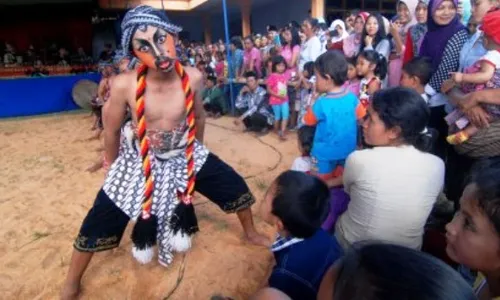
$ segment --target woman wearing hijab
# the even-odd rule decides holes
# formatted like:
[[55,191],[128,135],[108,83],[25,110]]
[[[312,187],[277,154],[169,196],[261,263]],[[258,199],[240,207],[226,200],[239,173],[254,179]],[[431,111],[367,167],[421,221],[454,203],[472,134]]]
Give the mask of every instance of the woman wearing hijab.
[[416,24],[415,10],[418,4],[418,0],[400,0],[397,4],[397,21],[390,23],[390,31],[392,38],[393,50],[389,58],[389,64],[388,81],[389,87],[394,87],[399,86],[402,68],[402,57],[405,50],[404,43],[406,39],[406,35],[410,27]]
[[448,98],[439,92],[444,81],[450,78],[450,73],[458,71],[460,52],[468,38],[467,29],[460,23],[460,17],[457,13],[458,4],[458,0],[431,0],[429,4],[428,15],[428,30],[423,40],[420,51],[420,56],[424,56],[430,59],[434,72],[429,83],[425,89],[426,94],[430,96],[429,104],[431,111],[431,117],[428,125],[439,132],[439,137],[435,146],[434,153],[445,160],[448,146],[445,139],[448,132],[448,127],[444,118],[447,114],[445,108],[448,103]]
[[369,13],[365,12],[361,12],[356,16],[354,24],[354,32],[344,39],[343,44],[343,51],[345,56],[349,58],[353,57],[358,55],[360,49],[361,41],[361,37],[365,23],[369,16]]
[[415,12],[415,16],[417,23],[409,28],[408,32],[406,36],[405,48],[403,60],[403,64],[405,64],[411,60],[419,55],[420,48],[424,37],[427,31],[427,26],[428,8],[429,0],[419,0]]
[[348,30],[347,32],[346,27],[344,21],[337,19],[331,23],[331,26],[329,27],[330,35],[330,40],[327,46],[328,51],[329,50],[342,50],[343,48],[343,42],[349,35]]

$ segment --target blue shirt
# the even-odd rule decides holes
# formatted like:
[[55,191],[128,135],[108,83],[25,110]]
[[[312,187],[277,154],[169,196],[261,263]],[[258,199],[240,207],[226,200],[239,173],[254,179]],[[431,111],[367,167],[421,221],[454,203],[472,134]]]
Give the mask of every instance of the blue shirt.
[[231,61],[231,75],[234,79],[235,78],[239,76],[239,72],[242,67],[244,58],[244,51],[240,49],[236,49],[232,54]]
[[459,71],[462,72],[467,68],[471,67],[475,63],[488,52],[484,47],[483,42],[483,35],[482,31],[478,29],[476,33],[467,40],[462,49],[460,53],[460,58],[459,63],[460,61]]
[[311,237],[303,240],[295,238],[285,239],[278,239],[273,246],[273,250],[276,264],[268,281],[270,287],[278,289],[293,299],[316,299],[317,294],[323,277],[327,270],[332,266],[335,261],[343,255],[342,249],[334,237],[330,236],[326,231],[320,229]]
[[311,155],[320,161],[344,160],[356,149],[357,135],[357,128],[356,109],[359,101],[353,93],[344,91],[336,94],[328,94],[318,98],[312,107],[312,111],[317,121],[316,131]]

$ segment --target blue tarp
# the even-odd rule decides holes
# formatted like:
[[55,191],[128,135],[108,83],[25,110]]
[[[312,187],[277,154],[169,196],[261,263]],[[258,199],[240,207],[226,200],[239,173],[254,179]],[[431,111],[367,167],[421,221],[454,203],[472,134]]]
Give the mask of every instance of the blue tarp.
[[79,81],[83,79],[91,80],[98,83],[100,79],[100,74],[96,73],[85,74],[62,76],[53,76],[38,78],[0,79],[0,118],[26,116],[53,113],[79,109],[72,98],[72,87]]

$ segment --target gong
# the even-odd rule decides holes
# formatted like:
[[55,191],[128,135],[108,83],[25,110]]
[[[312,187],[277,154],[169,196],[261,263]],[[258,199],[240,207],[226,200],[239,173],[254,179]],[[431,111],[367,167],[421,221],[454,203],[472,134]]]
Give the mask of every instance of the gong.
[[92,81],[84,79],[77,82],[74,86],[72,90],[72,96],[75,103],[80,107],[84,109],[91,110],[91,101],[97,97],[98,88],[98,84]]

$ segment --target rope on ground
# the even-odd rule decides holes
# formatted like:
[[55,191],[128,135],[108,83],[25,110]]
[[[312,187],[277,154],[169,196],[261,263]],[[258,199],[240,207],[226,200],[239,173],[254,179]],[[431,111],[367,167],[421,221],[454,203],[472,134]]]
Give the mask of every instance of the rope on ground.
[[[273,166],[269,167],[265,170],[252,175],[242,177],[246,180],[254,178],[266,172],[270,172],[276,170],[281,163],[283,159],[283,155],[282,154],[277,148],[270,144],[264,141],[260,138],[252,135],[253,139],[254,138],[262,144],[270,148],[276,153],[277,153],[279,158],[278,160]],[[209,122],[206,122],[206,124],[219,128],[230,131],[237,132],[242,132],[236,129],[235,129]],[[206,204],[210,202],[208,201],[205,201],[194,204],[194,206],[201,206]]]
[[[245,180],[247,180],[258,176],[264,173],[276,170],[282,161],[283,157],[282,153],[278,149],[272,145],[255,136],[252,136],[256,139],[262,144],[272,149],[276,153],[278,154],[279,158],[277,162],[273,166],[269,167],[265,170],[256,174],[244,177]],[[184,277],[187,253],[184,253],[176,282],[173,288],[168,292],[166,296],[161,299],[163,300],[168,300],[175,292],[180,285]],[[206,124],[223,129],[230,131],[239,132],[238,130],[220,125],[209,122],[206,122]],[[205,201],[198,203],[194,204],[194,206],[200,206],[205,204],[210,201]]]
[[173,288],[168,292],[166,296],[161,299],[163,300],[168,300],[175,292],[180,285],[184,277],[184,275],[186,260],[187,253],[184,253],[183,256],[180,268],[179,269],[178,276],[175,284]]

